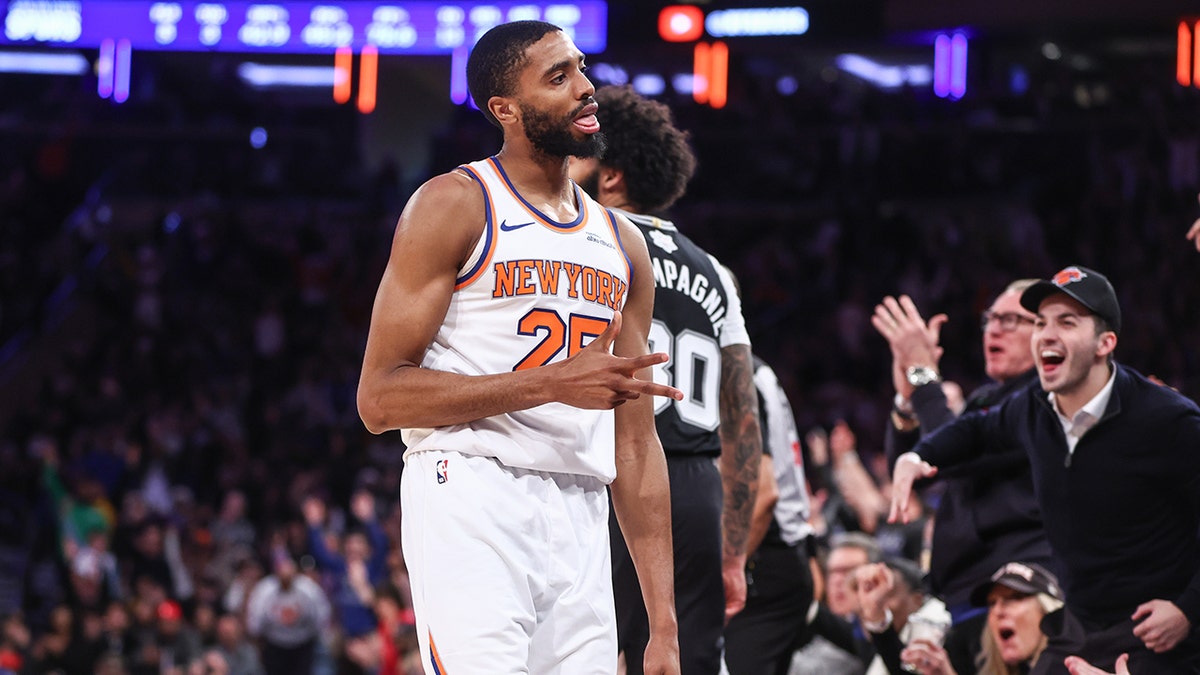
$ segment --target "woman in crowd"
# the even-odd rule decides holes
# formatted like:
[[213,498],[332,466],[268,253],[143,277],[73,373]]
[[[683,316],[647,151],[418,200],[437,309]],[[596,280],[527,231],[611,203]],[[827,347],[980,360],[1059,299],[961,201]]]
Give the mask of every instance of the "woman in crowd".
[[960,673],[951,663],[947,652],[939,645],[923,640],[915,640],[901,652],[901,660],[923,675],[1016,675],[1028,672],[1046,646],[1047,639],[1040,629],[1041,618],[1063,606],[1062,592],[1055,576],[1040,565],[1010,562],[1000,568],[972,594],[972,602],[988,606],[988,618],[981,640],[981,650],[975,659],[975,669]]

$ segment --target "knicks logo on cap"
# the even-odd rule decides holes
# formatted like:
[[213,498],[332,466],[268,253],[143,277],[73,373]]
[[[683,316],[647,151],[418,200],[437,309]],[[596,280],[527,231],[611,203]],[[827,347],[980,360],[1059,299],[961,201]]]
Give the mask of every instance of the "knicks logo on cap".
[[436,479],[438,484],[445,484],[448,480],[448,460],[439,460],[436,464]]
[[1064,269],[1055,274],[1051,281],[1057,286],[1062,287],[1068,284],[1080,281],[1088,275],[1078,268],[1073,266]]

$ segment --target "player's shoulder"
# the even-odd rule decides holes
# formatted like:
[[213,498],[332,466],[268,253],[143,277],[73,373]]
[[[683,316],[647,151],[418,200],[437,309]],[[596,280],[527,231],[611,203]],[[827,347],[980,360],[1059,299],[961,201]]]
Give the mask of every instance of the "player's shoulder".
[[481,227],[485,219],[484,194],[475,179],[463,171],[456,169],[430,178],[418,187],[409,200],[401,217],[401,225],[419,225],[423,223],[433,223],[439,226],[444,222],[477,224]]
[[[483,193],[477,180],[460,167],[450,171],[434,176],[421,185],[414,194],[423,198],[475,201],[479,203],[483,202]],[[456,202],[452,202],[445,205],[452,208]]]
[[646,246],[642,230],[634,221],[632,215],[616,209],[606,209],[611,215],[622,241],[625,245],[635,247],[636,249],[645,250]]

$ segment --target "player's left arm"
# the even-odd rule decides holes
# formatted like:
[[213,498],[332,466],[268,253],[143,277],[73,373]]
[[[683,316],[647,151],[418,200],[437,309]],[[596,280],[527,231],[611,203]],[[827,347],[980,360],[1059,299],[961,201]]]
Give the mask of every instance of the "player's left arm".
[[[665,456],[656,431],[653,409],[653,397],[643,396],[615,407],[617,475],[611,486],[613,506],[636,569],[649,619],[651,636],[645,654],[645,673],[679,673],[678,625],[675,610],[670,494]],[[614,354],[627,358],[648,353],[648,338],[652,315],[654,288],[649,256],[642,235],[625,218],[618,218],[621,236],[632,265],[632,276],[622,316],[624,324],[613,345]],[[652,372],[648,367],[635,375],[640,379],[652,380]]]
[[722,566],[725,589],[727,621],[744,607],[746,594],[744,569],[762,459],[762,433],[760,424],[758,395],[753,380],[754,365],[739,298],[731,275],[725,268],[717,266],[726,288],[729,307],[721,330],[738,334],[738,341],[722,346],[719,411],[721,447],[720,466],[724,494],[722,517]]

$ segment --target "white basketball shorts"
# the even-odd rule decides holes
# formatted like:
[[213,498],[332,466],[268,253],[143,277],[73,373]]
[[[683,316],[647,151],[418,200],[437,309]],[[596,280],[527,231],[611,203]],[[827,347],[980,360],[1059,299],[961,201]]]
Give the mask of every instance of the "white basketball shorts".
[[417,632],[427,675],[498,675],[515,674],[610,675],[616,672],[617,653],[608,528],[608,500],[604,484],[598,478],[509,468],[492,458],[426,450],[407,457],[401,480],[402,545],[411,583]]

